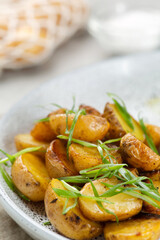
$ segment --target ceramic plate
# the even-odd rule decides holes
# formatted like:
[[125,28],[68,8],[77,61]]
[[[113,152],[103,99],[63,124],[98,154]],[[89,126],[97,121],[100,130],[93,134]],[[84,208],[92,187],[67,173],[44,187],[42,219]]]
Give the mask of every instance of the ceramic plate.
[[[38,107],[38,105],[46,106],[51,103],[57,103],[65,107],[72,106],[72,96],[75,95],[77,106],[81,103],[91,105],[103,111],[105,103],[109,100],[105,92],[114,92],[124,99],[132,114],[136,116],[139,111],[146,121],[149,121],[156,124],[160,123],[160,110],[159,106],[160,102],[160,69],[159,65],[160,61],[160,53],[152,53],[150,54],[146,54],[114,59],[91,66],[45,83],[25,97],[10,110],[3,118],[0,122],[0,147],[9,153],[13,153],[16,151],[13,139],[16,134],[21,133],[29,132],[35,120],[44,117],[48,112],[44,109]],[[45,215],[43,204],[25,203],[7,187],[1,176],[0,177],[0,201],[6,211],[32,238],[42,240],[64,240],[66,238],[57,233],[51,226],[43,226],[43,223],[48,220]]]

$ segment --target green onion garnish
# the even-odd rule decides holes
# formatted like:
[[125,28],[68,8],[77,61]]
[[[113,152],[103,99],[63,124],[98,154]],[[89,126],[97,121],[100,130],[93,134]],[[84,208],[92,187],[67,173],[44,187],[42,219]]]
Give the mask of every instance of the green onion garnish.
[[[133,123],[132,118],[128,112],[126,106],[124,102],[120,97],[115,94],[111,93],[107,93],[107,94],[113,101],[116,107],[124,120],[131,129],[134,130],[134,127]],[[119,103],[118,101],[119,99]]]
[[45,222],[42,224],[45,226],[51,225],[51,222],[49,221]]
[[4,180],[8,186],[12,191],[16,193],[23,199],[27,201],[31,201],[19,191],[14,184],[11,178],[7,172],[4,168],[5,167],[2,167],[1,163],[0,165],[0,171]]
[[33,147],[24,149],[12,155],[11,155],[7,153],[1,149],[0,148],[0,152],[1,152],[7,157],[5,158],[0,160],[0,164],[5,163],[8,161],[12,162],[10,163],[13,164],[17,157],[18,157],[23,154],[37,151],[41,149],[43,147],[41,146],[38,147]]
[[36,120],[35,123],[45,122],[49,122],[50,118],[48,117],[44,118],[43,118],[39,120]]
[[140,118],[139,121],[141,128],[144,134],[148,144],[151,149],[158,155],[159,155],[158,151],[155,145],[151,136],[147,130],[147,127],[146,127],[142,118]]

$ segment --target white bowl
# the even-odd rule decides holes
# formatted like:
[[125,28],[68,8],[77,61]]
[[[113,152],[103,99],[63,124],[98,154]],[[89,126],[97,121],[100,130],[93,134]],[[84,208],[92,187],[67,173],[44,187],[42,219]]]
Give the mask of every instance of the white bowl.
[[[146,54],[114,59],[94,65],[50,81],[42,85],[25,97],[12,108],[3,118],[0,122],[0,148],[9,153],[14,153],[16,150],[14,144],[14,136],[19,133],[24,133],[29,131],[33,125],[34,120],[44,117],[48,112],[45,110],[37,107],[37,105],[45,105],[48,103],[57,103],[65,107],[72,105],[72,95],[76,96],[77,107],[81,103],[92,105],[103,111],[105,102],[109,100],[105,92],[114,92],[124,99],[131,113],[137,116],[137,112],[141,111],[146,120],[150,121],[156,124],[160,123],[160,112],[159,108],[160,98],[160,70],[159,66],[160,60],[160,52],[156,53]],[[67,238],[55,232],[54,228],[50,226],[44,226],[43,223],[48,220],[45,215],[43,203],[34,204],[32,203],[27,203],[22,200],[8,188],[0,175],[0,202],[6,211],[32,238],[42,240],[48,240],[52,239],[59,240],[63,240]]]

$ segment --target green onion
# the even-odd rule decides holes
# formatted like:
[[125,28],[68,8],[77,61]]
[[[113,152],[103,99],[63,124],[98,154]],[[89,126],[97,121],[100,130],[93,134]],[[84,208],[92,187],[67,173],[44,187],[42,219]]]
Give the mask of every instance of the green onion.
[[23,154],[31,152],[34,152],[39,150],[43,147],[41,146],[37,147],[33,147],[24,149],[12,155],[9,154],[5,152],[1,149],[0,148],[0,152],[2,152],[7,158],[2,159],[0,160],[0,164],[5,163],[8,161],[12,162],[10,163],[13,164],[17,157],[18,157]]
[[43,118],[39,120],[36,120],[35,123],[45,122],[49,122],[50,118],[48,117],[44,118]]
[[69,131],[69,135],[67,145],[67,156],[69,160],[69,146],[71,145],[72,139],[73,134],[76,123],[80,115],[83,115],[81,114],[85,115],[86,113],[84,109],[80,109],[82,110],[77,110],[74,117],[71,127]]
[[[124,102],[122,99],[115,94],[111,93],[107,93],[107,94],[113,101],[116,107],[124,120],[131,129],[134,130],[134,126],[133,123],[132,118],[128,112]],[[119,100],[120,102],[117,101]]]
[[51,225],[51,222],[49,221],[45,222],[42,224],[46,226],[48,225]]
[[151,149],[158,155],[159,155],[158,151],[155,145],[151,136],[147,130],[147,127],[146,127],[142,118],[140,118],[139,121],[141,128],[144,134],[148,144]]
[[7,172],[2,166],[0,163],[0,171],[4,180],[8,186],[12,191],[16,193],[23,199],[27,201],[31,201],[17,189],[8,173]]

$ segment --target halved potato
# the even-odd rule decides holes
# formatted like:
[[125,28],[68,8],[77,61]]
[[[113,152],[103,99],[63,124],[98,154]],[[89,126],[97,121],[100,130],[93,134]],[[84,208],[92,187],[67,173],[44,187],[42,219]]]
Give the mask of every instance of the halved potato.
[[155,145],[155,146],[159,147],[160,145],[160,127],[158,126],[153,125],[149,124],[146,124],[146,126],[152,138]]
[[140,169],[146,171],[151,171],[160,168],[160,156],[158,155],[154,152],[146,145],[129,133],[128,133],[121,139],[120,148],[121,148],[122,156],[123,160],[127,162],[128,164],[132,166]]
[[[102,164],[102,159],[97,149],[98,148],[90,148],[74,143],[73,142],[69,148],[69,156],[71,161],[73,161],[75,168],[78,172],[84,169],[90,168],[96,166],[100,164]],[[122,163],[122,159],[120,154],[119,149],[115,149],[118,148],[115,146],[111,146],[116,148],[113,150],[109,151],[110,154],[116,158],[112,160],[115,163]],[[106,155],[104,151],[104,156]],[[106,157],[108,160],[110,159]]]
[[[80,115],[77,121],[74,129],[73,138],[79,139],[92,142],[103,139],[107,132],[109,128],[109,124],[106,120],[105,118],[100,117],[92,115]],[[65,134],[66,126],[66,114],[58,114],[56,115],[51,115],[50,118],[50,124],[55,135],[64,134]],[[75,114],[69,114],[68,117],[68,126],[70,130],[71,126],[71,125],[73,121]]]
[[50,177],[53,178],[65,177],[66,176],[77,175],[78,173],[74,168],[73,164],[67,158],[67,152],[65,144],[65,142],[61,140],[57,139],[52,142],[51,143],[47,150],[45,158],[46,163],[46,167]]
[[[54,132],[52,130],[50,126],[50,122],[39,122],[37,123],[36,123],[31,131],[31,133],[30,133],[32,137],[39,141],[41,141],[50,142],[56,138],[56,136]],[[65,113],[66,110],[62,108],[63,109],[58,109],[58,110],[53,112],[48,115],[49,116],[58,114]]]
[[47,171],[45,165],[40,157],[38,157],[32,154],[27,153],[22,155],[17,158],[12,166],[11,172],[12,174],[12,179],[15,185],[19,190],[21,192],[27,197],[31,200],[35,202],[44,200],[45,191],[46,191],[50,179]]
[[115,223],[109,223],[107,222],[104,229],[104,234],[105,240],[153,240],[158,240],[160,236],[160,218],[156,216],[152,215],[142,214],[144,215],[134,217],[134,218],[129,220],[120,222],[119,224]]
[[[133,197],[123,193],[121,193],[114,196],[106,198],[103,199],[105,199],[113,203],[114,204],[106,203],[102,203],[103,207],[116,214],[119,219],[120,220],[124,220],[129,218],[137,214],[141,211],[142,205],[142,200]],[[96,201],[94,200],[89,199],[85,197],[81,197],[80,196],[79,201],[80,208],[85,216],[92,220],[97,221],[115,221],[116,219],[114,215],[107,212],[100,207],[98,205]],[[120,183],[121,182],[114,177],[110,178],[112,179],[108,179],[106,178],[93,181],[93,183],[99,195],[105,193],[108,189],[102,182],[113,185]],[[84,195],[90,196],[94,196],[93,190],[91,185],[92,184],[88,183],[82,188],[81,193]]]
[[42,148],[37,151],[33,152],[33,154],[40,156],[44,158],[45,156],[46,151],[49,145],[49,143],[44,142],[35,140],[30,134],[19,134],[15,136],[15,142],[17,151],[19,151],[23,149],[33,147],[37,147],[42,146]]
[[107,103],[105,106],[104,112],[103,115],[110,124],[110,126],[109,130],[107,134],[107,138],[111,139],[123,137],[126,133],[130,132],[131,133],[137,138],[142,141],[146,140],[143,132],[141,128],[139,123],[132,117],[133,124],[134,126],[134,130],[131,129],[124,120],[119,111],[115,105],[116,104]]
[[79,109],[85,109],[86,110],[86,114],[91,115],[95,115],[101,117],[102,116],[100,112],[96,109],[90,106],[83,104],[82,103],[79,107]]
[[[102,233],[103,228],[101,224],[91,221],[84,217],[81,212],[78,206],[78,205],[70,210],[64,215],[62,213],[65,203],[66,199],[59,196],[54,192],[53,188],[63,189],[64,190],[65,189],[61,182],[60,181],[56,179],[52,179],[47,189],[45,196],[45,207],[46,213],[48,218],[52,224],[60,233],[69,238],[79,240],[90,239],[97,236]],[[68,203],[67,207],[73,205],[75,200],[74,199],[70,199]]]

